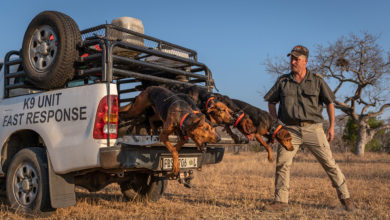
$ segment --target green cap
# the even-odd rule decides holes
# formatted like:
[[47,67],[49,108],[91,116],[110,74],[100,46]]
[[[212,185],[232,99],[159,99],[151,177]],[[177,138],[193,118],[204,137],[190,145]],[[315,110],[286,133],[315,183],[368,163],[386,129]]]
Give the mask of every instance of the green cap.
[[298,57],[302,55],[306,56],[308,59],[309,54],[309,50],[305,47],[301,45],[297,45],[297,47],[296,45],[288,55],[287,53],[287,56],[291,56],[291,55],[295,57]]

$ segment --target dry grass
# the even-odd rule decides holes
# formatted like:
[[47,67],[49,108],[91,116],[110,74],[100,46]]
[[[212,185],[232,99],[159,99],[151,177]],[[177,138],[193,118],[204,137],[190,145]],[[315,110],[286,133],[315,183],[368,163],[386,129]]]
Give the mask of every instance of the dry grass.
[[[347,178],[347,182],[352,196],[358,210],[353,213],[343,211],[337,199],[336,193],[324,171],[310,154],[298,153],[293,164],[290,194],[290,210],[281,212],[267,212],[261,210],[262,206],[271,202],[273,197],[273,183],[275,164],[267,163],[265,153],[257,153],[245,152],[238,155],[227,153],[222,163],[215,165],[204,167],[201,172],[196,172],[196,177],[193,181],[194,189],[188,189],[174,181],[170,181],[167,191],[164,197],[155,203],[129,202],[124,201],[118,186],[113,184],[96,193],[89,193],[82,189],[77,189],[77,206],[59,209],[48,219],[190,219],[390,219],[390,154],[368,154],[363,158],[358,158],[351,154],[335,154],[335,158]],[[8,206],[4,202],[0,207],[0,218],[15,219],[21,219],[19,215],[8,210]]]

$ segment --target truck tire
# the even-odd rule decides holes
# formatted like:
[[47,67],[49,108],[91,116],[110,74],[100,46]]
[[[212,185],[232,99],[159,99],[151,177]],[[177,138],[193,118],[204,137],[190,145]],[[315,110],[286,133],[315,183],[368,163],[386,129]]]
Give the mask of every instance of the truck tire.
[[[147,174],[138,174],[134,176],[135,178],[128,181],[119,183],[122,193],[128,200],[133,201],[155,201],[159,200],[164,193],[168,184],[168,182],[166,178],[155,177],[151,177]],[[148,183],[148,178],[151,178],[149,184]]]
[[75,21],[70,17],[62,13],[54,11],[44,11],[37,15],[30,23],[25,33],[22,46],[23,67],[29,81],[37,87],[43,89],[50,89],[62,87],[64,86],[66,82],[73,78],[75,71],[74,67],[79,55],[77,48],[77,44],[82,41],[79,29]]
[[23,213],[39,213],[47,211],[54,211],[50,204],[49,186],[48,177],[48,164],[45,149],[35,147],[33,148],[26,148],[19,151],[13,158],[7,171],[6,182],[6,194],[11,208],[17,211],[21,211]]

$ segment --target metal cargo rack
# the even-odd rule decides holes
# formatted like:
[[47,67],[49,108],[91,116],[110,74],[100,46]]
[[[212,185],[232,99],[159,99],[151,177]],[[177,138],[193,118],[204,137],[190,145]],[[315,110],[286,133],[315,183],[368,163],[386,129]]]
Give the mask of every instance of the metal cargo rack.
[[[84,80],[84,84],[96,81],[117,83],[119,99],[119,104],[131,102],[135,97],[134,92],[141,91],[150,85],[175,84],[195,85],[206,88],[211,91],[214,86],[214,83],[211,72],[205,64],[198,62],[196,51],[146,35],[117,26],[109,24],[105,24],[90,28],[81,31],[82,41],[78,46],[80,53],[79,63],[75,65],[77,70],[73,80]],[[11,51],[5,55],[4,64],[4,78],[5,98],[10,97],[10,91],[14,89],[25,88],[41,91],[30,84],[22,67],[22,59],[20,51]],[[141,43],[126,42],[122,37],[136,37]],[[14,65],[20,65],[16,72],[10,72],[10,67]],[[121,53],[115,53],[119,49]],[[66,86],[70,86],[70,82]]]
[[[4,98],[7,98],[11,96],[10,92],[14,90],[14,95],[16,94],[17,95],[25,93],[33,93],[38,91],[40,90],[35,89],[33,85],[29,84],[26,80],[26,75],[22,67],[22,62],[21,53],[20,51],[12,50],[14,51],[10,51],[5,55],[3,67],[4,69]],[[17,70],[12,72],[10,67],[12,66],[18,66]]]
[[[115,81],[117,84],[119,99],[119,104],[132,102],[134,98],[134,92],[139,92],[151,85],[172,84],[176,84],[195,85],[209,89],[211,91],[214,86],[211,72],[206,65],[197,61],[197,55],[196,51],[136,32],[117,26],[109,24],[94,27],[81,31],[83,41],[80,46],[80,50],[89,55],[81,56],[80,61],[83,65],[84,69],[80,68],[77,77],[94,76],[101,74],[102,81],[110,82]],[[125,38],[131,37],[136,38],[137,42],[126,42]]]

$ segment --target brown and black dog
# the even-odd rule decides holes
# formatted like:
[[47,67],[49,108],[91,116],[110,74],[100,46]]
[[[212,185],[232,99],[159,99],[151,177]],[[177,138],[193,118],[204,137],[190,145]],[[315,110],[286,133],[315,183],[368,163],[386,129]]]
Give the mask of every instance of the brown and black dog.
[[[208,90],[204,88],[201,88],[197,86],[188,86],[182,85],[180,86],[171,86],[169,90],[180,92],[180,96],[185,99],[190,103],[194,103],[208,118],[211,122],[218,125],[225,124],[232,124],[234,119],[232,115],[233,111],[227,107],[224,103],[214,98],[214,93],[208,92]],[[188,97],[191,99],[189,101]]]
[[[234,119],[233,128],[236,128],[246,137],[250,138],[256,131],[257,130],[252,120],[246,112],[240,106],[236,105],[230,97],[216,93],[214,95],[216,99],[222,102],[235,113],[233,115]],[[233,133],[229,126],[225,126],[225,129],[227,133],[231,136],[236,144],[243,143],[247,143],[250,141],[247,139],[242,139],[237,135]]]
[[273,143],[275,139],[288,151],[292,151],[293,147],[291,141],[291,135],[288,130],[283,127],[281,123],[274,119],[272,117],[269,113],[251,105],[247,103],[236,99],[232,99],[233,102],[247,113],[252,120],[254,124],[257,128],[255,135],[256,140],[264,146],[268,153],[268,160],[273,162],[272,152],[270,146],[264,141],[263,136],[268,138],[268,142],[272,142]]
[[231,131],[230,126],[236,127],[246,136],[250,135],[256,132],[256,129],[251,120],[249,116],[246,114],[236,105],[233,102],[229,97],[216,93],[209,92],[207,89],[196,86],[171,86],[170,89],[176,91],[183,93],[187,96],[190,97],[197,107],[202,110],[203,113],[208,116],[211,122],[224,127],[228,134],[234,139],[235,143],[247,142],[247,140],[241,140],[240,137],[235,134]]
[[[205,121],[205,116],[201,113],[192,109],[191,105],[166,88],[155,86],[148,87],[136,97],[135,103],[123,107],[119,110],[123,112],[124,116],[128,118],[133,118],[143,113],[147,107],[152,107],[157,116],[163,123],[163,127],[159,136],[161,141],[173,155],[173,174],[177,175],[179,171],[179,167],[178,152],[185,143],[186,141],[185,136],[190,137],[195,143],[199,150],[205,151],[206,147],[206,143],[214,143],[219,141],[220,139],[219,135],[215,133],[215,128]],[[178,137],[178,141],[174,147],[167,137],[174,132]]]

